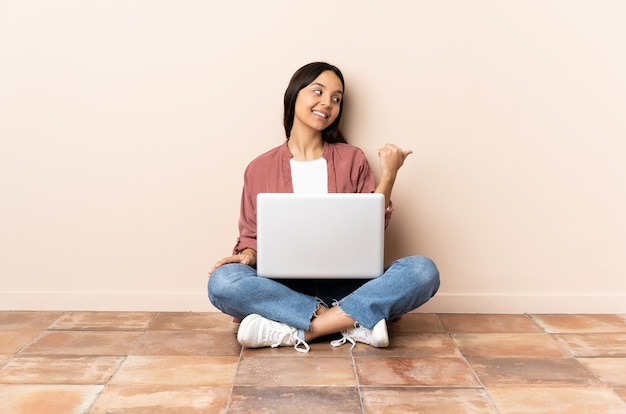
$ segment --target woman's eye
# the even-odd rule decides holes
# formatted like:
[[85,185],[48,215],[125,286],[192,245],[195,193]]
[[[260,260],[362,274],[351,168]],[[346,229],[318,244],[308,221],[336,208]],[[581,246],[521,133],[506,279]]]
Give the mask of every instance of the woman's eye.
[[333,100],[335,103],[339,103],[341,102],[341,98],[337,97],[334,97]]
[[322,93],[322,91],[318,89],[315,89],[314,91],[313,89],[313,93],[318,94],[316,95],[321,95]]

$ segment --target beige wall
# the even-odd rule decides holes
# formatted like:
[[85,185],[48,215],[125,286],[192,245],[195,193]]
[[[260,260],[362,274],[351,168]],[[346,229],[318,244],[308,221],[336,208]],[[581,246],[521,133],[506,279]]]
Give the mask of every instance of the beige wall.
[[206,272],[212,263],[229,252],[235,240],[242,170],[256,154],[282,142],[282,93],[294,69],[316,59],[340,65],[347,80],[344,131],[352,143],[364,149],[377,169],[376,149],[388,141],[415,150],[402,169],[393,193],[396,211],[388,232],[388,260],[408,254],[427,254],[441,266],[441,292],[422,310],[444,312],[626,312],[626,75],[626,3],[619,1],[400,1],[396,2],[346,1],[322,4],[287,1],[31,1],[3,1],[0,13],[0,309],[212,310],[205,295]]

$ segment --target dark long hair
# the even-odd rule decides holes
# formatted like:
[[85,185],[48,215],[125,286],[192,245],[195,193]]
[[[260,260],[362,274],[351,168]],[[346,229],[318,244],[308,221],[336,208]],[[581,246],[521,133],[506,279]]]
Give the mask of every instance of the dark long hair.
[[[292,77],[286,90],[284,96],[284,120],[283,122],[287,138],[289,139],[294,122],[295,110],[295,104],[299,91],[309,85],[322,73],[326,71],[331,71],[339,77],[345,92],[345,85],[343,76],[341,72],[336,66],[323,62],[314,62],[306,65],[297,70]],[[346,141],[339,129],[339,125],[343,111],[343,99],[341,99],[339,113],[334,122],[322,131],[322,139],[326,142],[333,143],[337,142],[346,143]]]

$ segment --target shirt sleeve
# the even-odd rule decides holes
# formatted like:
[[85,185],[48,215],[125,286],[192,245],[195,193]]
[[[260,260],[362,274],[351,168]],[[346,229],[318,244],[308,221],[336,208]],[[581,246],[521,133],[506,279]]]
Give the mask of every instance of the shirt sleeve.
[[241,202],[239,224],[239,236],[236,244],[233,249],[233,254],[238,254],[246,248],[257,250],[256,217],[256,201],[253,195],[249,191],[248,175],[246,171],[244,178],[244,185],[242,193]]
[[[376,184],[374,174],[364,153],[360,150],[360,161],[361,165],[359,168],[360,172],[358,182],[358,192],[363,193],[374,193],[376,189]],[[388,226],[393,212],[393,205],[391,200],[389,204],[385,209],[385,229]]]

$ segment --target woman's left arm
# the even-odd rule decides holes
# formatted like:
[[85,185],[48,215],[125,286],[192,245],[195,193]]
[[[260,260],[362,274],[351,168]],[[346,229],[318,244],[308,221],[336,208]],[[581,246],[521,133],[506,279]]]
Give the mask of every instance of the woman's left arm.
[[412,150],[405,150],[393,144],[386,144],[384,147],[379,149],[378,153],[380,161],[381,173],[380,180],[375,192],[384,194],[385,198],[385,205],[389,206],[392,190],[398,171],[403,164],[408,155],[412,153]]

